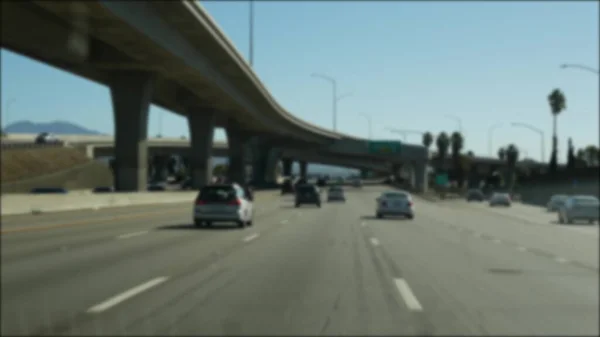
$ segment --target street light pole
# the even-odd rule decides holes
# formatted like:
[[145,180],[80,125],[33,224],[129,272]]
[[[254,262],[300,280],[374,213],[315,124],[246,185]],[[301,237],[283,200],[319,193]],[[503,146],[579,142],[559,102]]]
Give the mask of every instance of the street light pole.
[[249,54],[249,62],[251,67],[253,67],[254,53],[254,0],[249,0]]
[[600,74],[600,71],[591,67],[585,66],[586,65],[574,64],[563,64],[559,67],[563,69],[570,68],[576,68],[590,72],[597,74]]
[[453,115],[445,115],[445,117],[452,119],[456,121],[458,125],[458,131],[462,133],[463,133],[462,123],[462,119],[460,117]]
[[515,127],[520,127],[528,129],[539,134],[540,135],[541,143],[541,161],[545,163],[545,138],[544,133],[542,130],[535,127],[531,125],[523,123],[516,123],[514,122],[510,124]]
[[331,83],[333,91],[332,100],[332,114],[333,130],[337,132],[337,102],[346,97],[352,96],[352,93],[348,93],[338,96],[337,91],[337,81],[332,77],[320,74],[313,73],[311,76],[316,78],[320,78],[327,81]]
[[502,125],[501,123],[498,123],[491,126],[490,127],[488,131],[488,148],[489,156],[492,157],[493,155],[493,131]]
[[359,113],[367,119],[368,125],[368,139],[371,140],[372,140],[372,121],[370,116],[364,113]]

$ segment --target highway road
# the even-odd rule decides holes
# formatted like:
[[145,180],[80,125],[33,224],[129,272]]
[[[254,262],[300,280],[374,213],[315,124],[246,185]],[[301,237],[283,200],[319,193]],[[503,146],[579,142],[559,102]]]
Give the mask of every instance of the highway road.
[[535,214],[524,209],[491,209],[459,200],[434,203],[416,198],[416,219],[374,219],[374,199],[385,187],[367,186],[360,190],[347,188],[347,202],[295,209],[289,196],[260,197],[254,226],[242,230],[222,224],[208,230],[191,227],[191,205],[185,204],[55,214],[42,217],[28,216],[2,217],[2,335],[449,335],[598,335],[598,238],[593,227],[569,228],[533,219]]

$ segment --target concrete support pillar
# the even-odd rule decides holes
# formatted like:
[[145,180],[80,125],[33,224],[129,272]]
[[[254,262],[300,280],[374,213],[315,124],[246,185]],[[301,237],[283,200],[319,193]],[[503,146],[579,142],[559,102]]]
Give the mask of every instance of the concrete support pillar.
[[151,164],[150,170],[151,174],[151,180],[154,182],[161,182],[165,180],[167,176],[167,165],[171,156],[163,155],[156,155],[150,160]]
[[401,165],[397,164],[393,164],[392,167],[392,171],[391,173],[394,178],[395,181],[397,182],[401,180],[400,178],[401,170]]
[[189,173],[191,180],[191,185],[193,189],[198,189],[211,182],[212,174],[212,150],[216,113],[214,110],[209,109],[193,108],[191,107],[187,109],[187,115],[190,138],[190,146],[187,158],[189,162]]
[[251,136],[248,132],[244,130],[236,123],[231,122],[225,129],[228,143],[228,154],[229,158],[228,173],[228,181],[235,182],[241,184],[245,184],[247,180],[246,171],[246,163],[249,150],[248,147]]
[[415,188],[417,192],[424,193],[428,191],[428,186],[427,161],[421,162],[416,162],[414,166]]
[[267,160],[265,174],[266,174],[265,179],[268,184],[273,184],[277,183],[277,167],[279,163],[282,152],[283,151],[277,148],[273,148],[270,152],[269,156]]
[[293,160],[290,158],[283,158],[282,161],[282,168],[283,168],[282,172],[283,176],[288,177],[290,177],[292,174],[292,170]]
[[305,178],[307,177],[307,166],[308,166],[306,161],[299,161],[300,175],[300,177]]
[[110,85],[110,91],[112,100],[115,125],[115,172],[114,176],[115,182],[115,189],[119,191],[147,191],[147,136],[149,108],[152,99],[154,78],[151,74],[143,72],[121,72],[113,75]]

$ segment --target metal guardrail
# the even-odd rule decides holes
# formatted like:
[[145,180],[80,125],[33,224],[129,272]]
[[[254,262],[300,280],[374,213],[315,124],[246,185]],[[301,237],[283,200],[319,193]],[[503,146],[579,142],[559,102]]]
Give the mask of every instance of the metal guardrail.
[[35,144],[37,143],[15,142],[4,142],[0,145],[2,150],[19,149],[30,149],[47,148],[51,148],[66,147],[66,142],[49,143]]

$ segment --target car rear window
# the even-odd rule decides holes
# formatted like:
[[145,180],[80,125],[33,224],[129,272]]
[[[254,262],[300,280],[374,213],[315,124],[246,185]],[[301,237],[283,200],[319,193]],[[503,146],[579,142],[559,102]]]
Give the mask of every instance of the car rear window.
[[389,198],[404,199],[408,199],[409,197],[409,195],[405,193],[385,193],[384,196],[384,198]]
[[209,186],[202,188],[197,199],[198,200],[209,202],[228,202],[236,199],[236,192],[234,188],[230,186]]
[[335,186],[337,187],[332,187],[328,190],[331,191],[337,192],[342,191],[342,188]]
[[315,188],[313,186],[309,185],[302,185],[304,186],[299,186],[298,189],[299,192],[304,193],[314,192],[315,190]]
[[597,198],[591,197],[577,197],[573,200],[575,204],[580,205],[596,205],[600,204],[600,202]]

